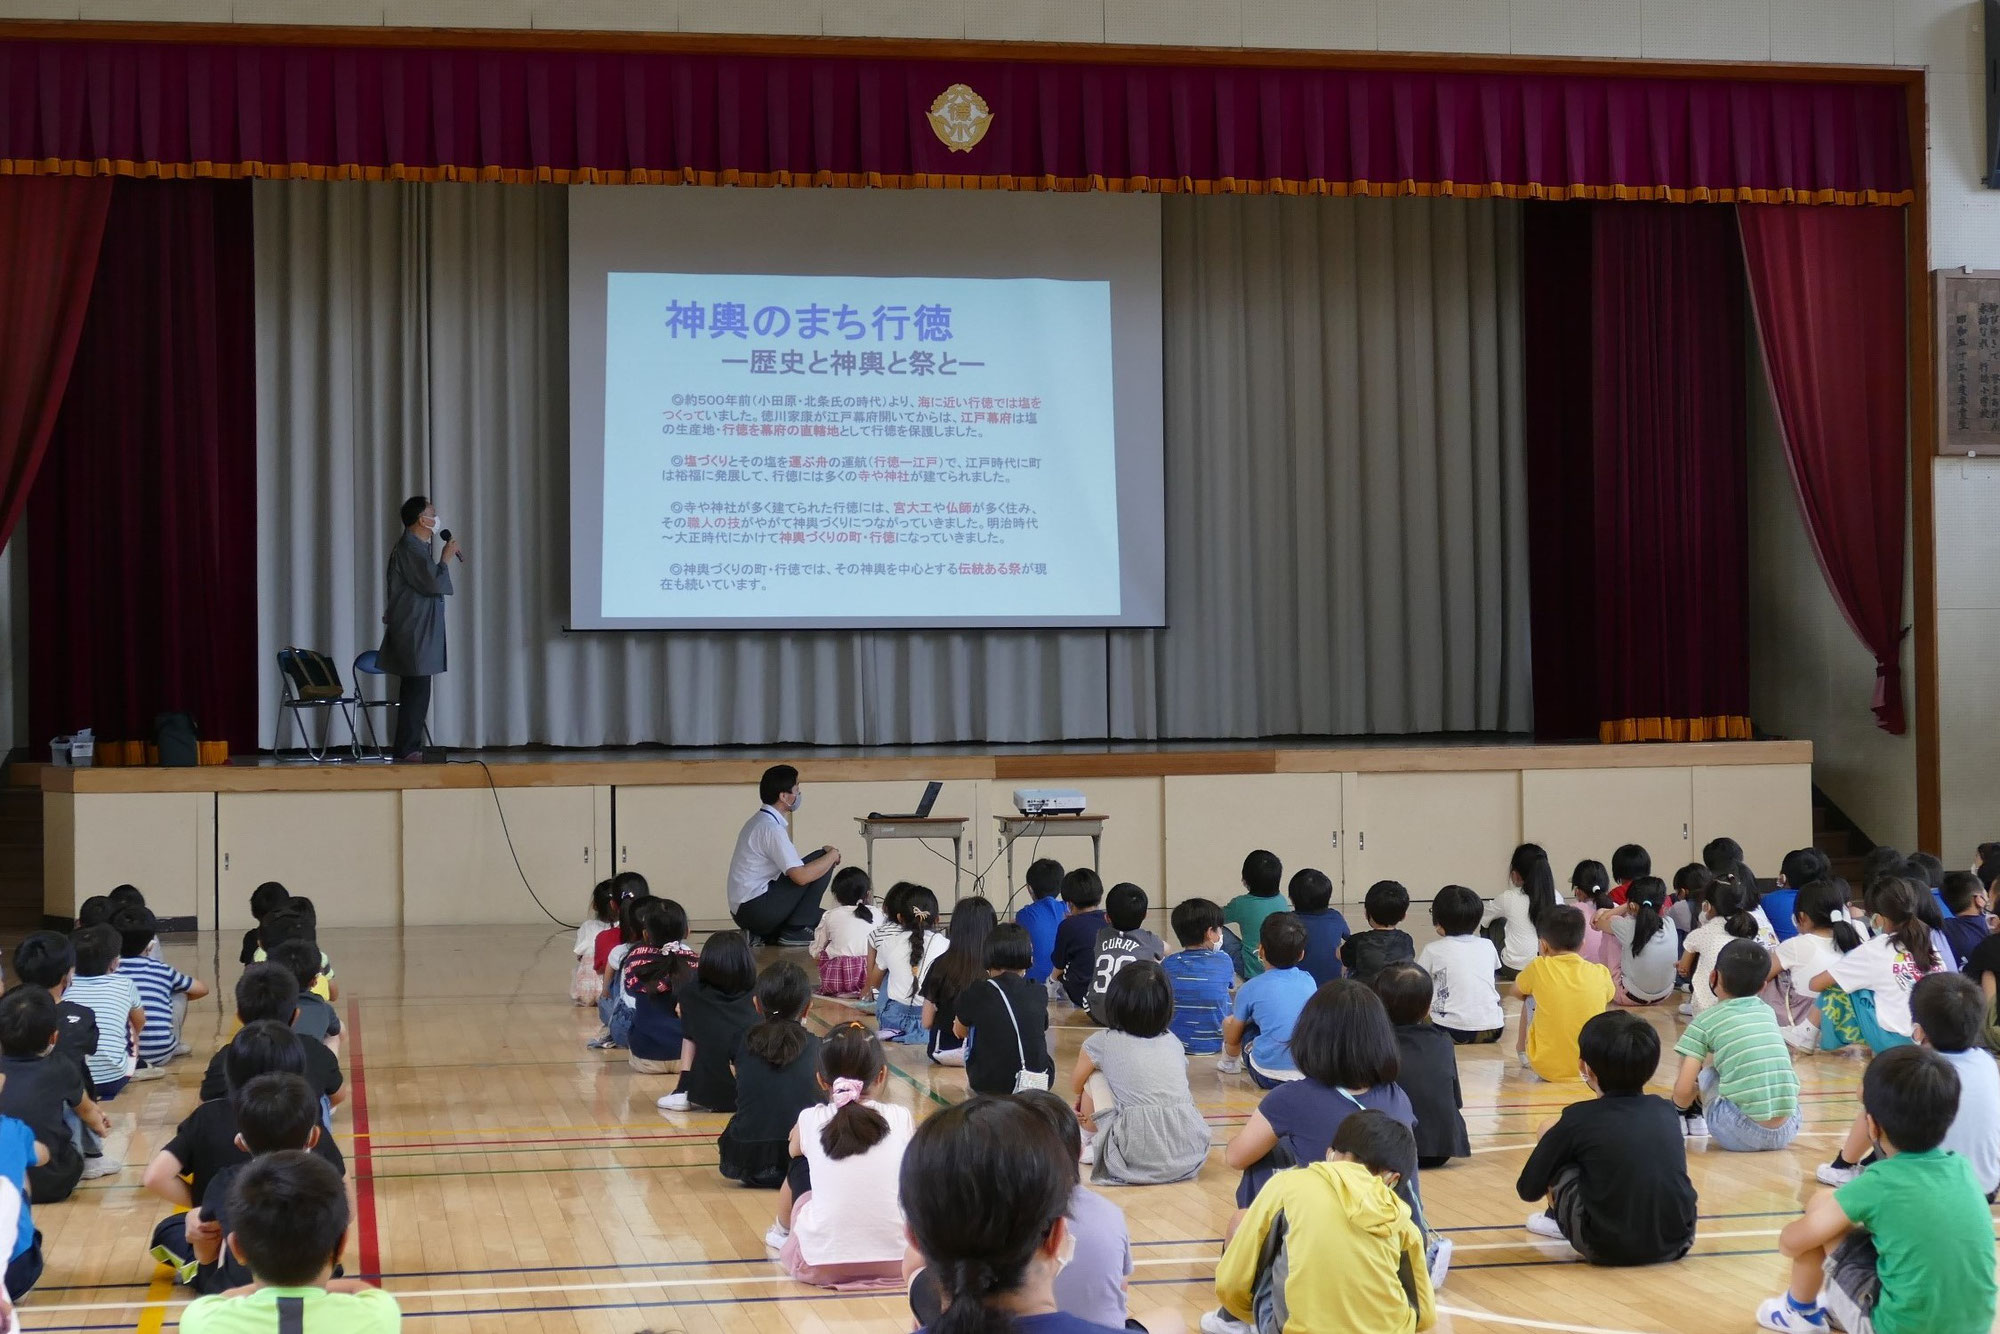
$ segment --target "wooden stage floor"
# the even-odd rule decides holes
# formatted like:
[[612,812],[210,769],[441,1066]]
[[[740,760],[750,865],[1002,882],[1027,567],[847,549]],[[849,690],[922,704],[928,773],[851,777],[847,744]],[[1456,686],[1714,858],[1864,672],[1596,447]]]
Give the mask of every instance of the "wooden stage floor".
[[[586,1051],[596,1018],[566,999],[572,932],[522,927],[328,930],[322,938],[340,976],[350,1098],[337,1119],[357,1208],[347,1264],[394,1291],[413,1327],[429,1334],[633,1334],[637,1331],[895,1331],[909,1328],[901,1295],[823,1293],[790,1282],[761,1244],[773,1196],[736,1187],[717,1176],[713,1141],[725,1117],[655,1111],[672,1078],[633,1075],[621,1053]],[[1754,1304],[1784,1284],[1775,1234],[1796,1212],[1855,1109],[1861,1061],[1848,1055],[1801,1058],[1808,1128],[1792,1151],[1758,1155],[1690,1154],[1702,1219],[1695,1253],[1677,1265],[1641,1270],[1591,1270],[1525,1233],[1513,1182],[1534,1130],[1561,1102],[1512,1063],[1513,1001],[1501,1044],[1459,1051],[1474,1157],[1423,1176],[1430,1221],[1456,1239],[1457,1259],[1440,1298],[1443,1330],[1707,1331],[1754,1328]],[[135,1085],[109,1106],[126,1171],[82,1186],[70,1202],[37,1208],[49,1268],[21,1311],[35,1332],[170,1329],[183,1299],[146,1255],[146,1237],[167,1207],[139,1186],[144,1165],[193,1104],[202,1066],[229,1032],[237,939],[205,935],[168,946],[169,961],[221,986],[188,1015],[193,1054],[159,1082]],[[1126,1210],[1136,1250],[1131,1312],[1157,1334],[1188,1330],[1213,1303],[1211,1279],[1236,1180],[1217,1154],[1194,1183],[1106,1192]],[[896,1048],[892,1096],[922,1112],[966,1095],[963,1072],[928,1066],[920,1049]],[[1256,1089],[1195,1057],[1193,1087],[1220,1144],[1256,1105]],[[1058,1034],[1062,1081],[1086,1030],[1072,1016]],[[1651,1013],[1669,1051],[1679,1019],[1664,1010]],[[820,1001],[814,1018],[842,1018],[845,1007]]]

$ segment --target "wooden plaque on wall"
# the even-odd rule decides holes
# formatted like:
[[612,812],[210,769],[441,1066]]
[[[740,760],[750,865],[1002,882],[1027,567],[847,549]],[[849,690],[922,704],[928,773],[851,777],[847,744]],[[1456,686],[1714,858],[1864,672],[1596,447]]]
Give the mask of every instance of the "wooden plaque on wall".
[[1936,361],[1938,420],[1936,453],[1943,456],[2000,456],[2000,272],[1955,269],[1934,271],[1934,302],[1937,324]]

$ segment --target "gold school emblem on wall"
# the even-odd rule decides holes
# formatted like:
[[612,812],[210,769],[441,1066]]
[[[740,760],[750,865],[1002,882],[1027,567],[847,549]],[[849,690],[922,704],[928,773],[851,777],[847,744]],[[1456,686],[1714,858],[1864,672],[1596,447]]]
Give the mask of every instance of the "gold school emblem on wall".
[[965,84],[953,84],[937,97],[929,109],[928,118],[936,136],[952,152],[969,152],[982,141],[992,124],[993,114],[985,100]]

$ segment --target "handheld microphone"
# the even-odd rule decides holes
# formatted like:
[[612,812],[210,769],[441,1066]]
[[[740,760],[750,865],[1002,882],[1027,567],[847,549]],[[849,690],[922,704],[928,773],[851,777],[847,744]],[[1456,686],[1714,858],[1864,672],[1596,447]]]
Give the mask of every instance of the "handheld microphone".
[[[441,529],[439,535],[445,543],[449,544],[453,541],[451,530],[447,529]],[[462,550],[454,552],[454,559],[460,563],[464,562]]]

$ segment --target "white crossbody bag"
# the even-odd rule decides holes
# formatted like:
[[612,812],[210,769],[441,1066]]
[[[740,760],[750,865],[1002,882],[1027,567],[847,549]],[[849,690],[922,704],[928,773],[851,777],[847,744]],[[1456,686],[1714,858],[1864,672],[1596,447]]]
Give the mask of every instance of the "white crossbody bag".
[[993,978],[988,981],[1001,996],[1003,1007],[1007,1013],[1016,1035],[1020,1066],[1015,1077],[1013,1092],[1048,1091],[1052,1081],[1048,1074],[1038,1071],[1030,1071],[1027,1067],[1024,1040],[1018,1022],[1004,991]]

